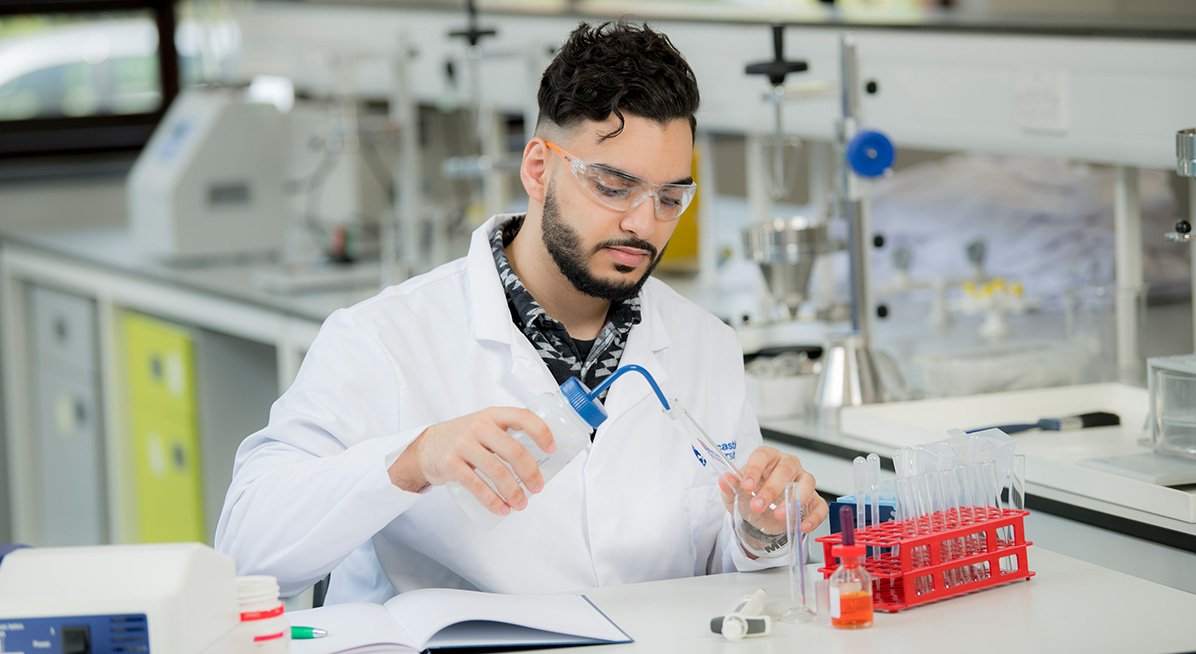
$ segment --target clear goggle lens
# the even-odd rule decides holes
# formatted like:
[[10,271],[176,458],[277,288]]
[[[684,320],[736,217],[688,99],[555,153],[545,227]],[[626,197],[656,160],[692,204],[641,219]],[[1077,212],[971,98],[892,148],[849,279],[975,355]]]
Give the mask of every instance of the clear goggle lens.
[[670,184],[654,185],[642,180],[596,165],[591,164],[583,166],[574,166],[574,172],[584,188],[596,199],[605,206],[620,211],[628,211],[640,205],[651,196],[655,205],[656,216],[661,220],[675,220],[687,209],[696,193],[696,184]]

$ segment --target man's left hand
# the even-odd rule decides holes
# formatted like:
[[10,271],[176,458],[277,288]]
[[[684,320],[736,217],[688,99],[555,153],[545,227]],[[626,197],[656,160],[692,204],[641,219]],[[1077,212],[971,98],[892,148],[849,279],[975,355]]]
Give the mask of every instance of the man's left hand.
[[[762,513],[783,497],[785,485],[793,481],[797,482],[803,517],[802,524],[803,533],[811,533],[827,516],[829,511],[827,503],[815,490],[815,477],[805,470],[799,458],[790,454],[783,454],[776,449],[768,446],[761,446],[752,452],[747,462],[741,469],[741,482],[738,489],[734,489],[734,479],[729,473],[719,480],[724,503],[730,513],[733,509],[736,492],[755,493],[749,504],[751,512]],[[784,524],[784,502],[773,508],[775,518]]]

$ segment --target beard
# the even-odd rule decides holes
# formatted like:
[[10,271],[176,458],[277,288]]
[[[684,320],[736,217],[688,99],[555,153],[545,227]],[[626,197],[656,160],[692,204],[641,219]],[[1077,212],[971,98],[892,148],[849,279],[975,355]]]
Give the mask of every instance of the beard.
[[[542,239],[544,245],[561,272],[580,293],[616,302],[621,302],[637,295],[663,256],[663,248],[658,257],[656,247],[649,242],[633,237],[603,241],[591,249],[589,253],[584,253],[580,237],[574,229],[563,220],[554,196],[553,187],[551,183],[546,191],[542,225]],[[636,248],[647,252],[651,263],[641,277],[634,281],[614,281],[603,279],[592,274],[588,266],[589,256],[611,246]],[[615,263],[614,269],[621,273],[631,273],[635,268]]]

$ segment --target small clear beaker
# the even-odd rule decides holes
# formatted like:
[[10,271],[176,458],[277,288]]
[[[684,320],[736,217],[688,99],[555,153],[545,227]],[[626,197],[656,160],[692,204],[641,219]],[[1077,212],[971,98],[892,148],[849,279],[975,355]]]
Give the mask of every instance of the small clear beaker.
[[767,185],[770,197],[775,201],[787,200],[797,188],[802,160],[802,142],[800,138],[790,135],[774,136],[762,140],[761,147],[761,155],[764,160],[764,168],[767,172]]
[[1196,458],[1196,355],[1182,355],[1180,356],[1154,357],[1148,360],[1148,377],[1150,408],[1150,428],[1153,447],[1158,451],[1192,458]]
[[733,505],[733,517],[734,533],[739,544],[745,552],[757,558],[772,559],[788,555],[789,540],[785,512],[785,496],[781,496],[771,505],[758,512],[752,509],[751,503],[756,494],[736,488],[736,492]]

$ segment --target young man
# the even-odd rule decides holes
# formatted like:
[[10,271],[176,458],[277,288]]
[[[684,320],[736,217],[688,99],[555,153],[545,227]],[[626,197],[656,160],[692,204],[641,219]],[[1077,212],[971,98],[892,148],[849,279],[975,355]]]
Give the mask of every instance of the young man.
[[[762,514],[788,481],[798,480],[810,532],[828,512],[798,460],[762,445],[758,426],[745,401],[742,353],[731,329],[650,276],[695,190],[690,174],[698,91],[692,70],[666,37],[642,25],[580,25],[545,72],[539,91],[540,117],[519,171],[530,202],[526,216],[496,216],[474,232],[468,255],[329,317],[290,389],[274,405],[268,426],[242,443],[216,536],[216,548],[236,558],[240,572],[276,575],[285,595],[298,592],[333,570],[328,601],[384,601],[398,592],[428,586],[473,588],[498,592],[552,592],[764,566],[737,546],[714,473],[700,462],[646,383],[632,375],[613,383],[603,401],[610,417],[592,436],[593,443],[546,485],[531,455],[507,433],[521,429],[548,452],[554,437],[538,417],[521,407],[575,375],[591,389],[621,365],[638,364],[649,371],[743,469],[743,492],[756,491],[750,509]],[[458,508],[444,485],[458,483],[492,512],[505,517],[497,527],[485,530]],[[481,482],[478,469],[495,481],[499,495]]]

